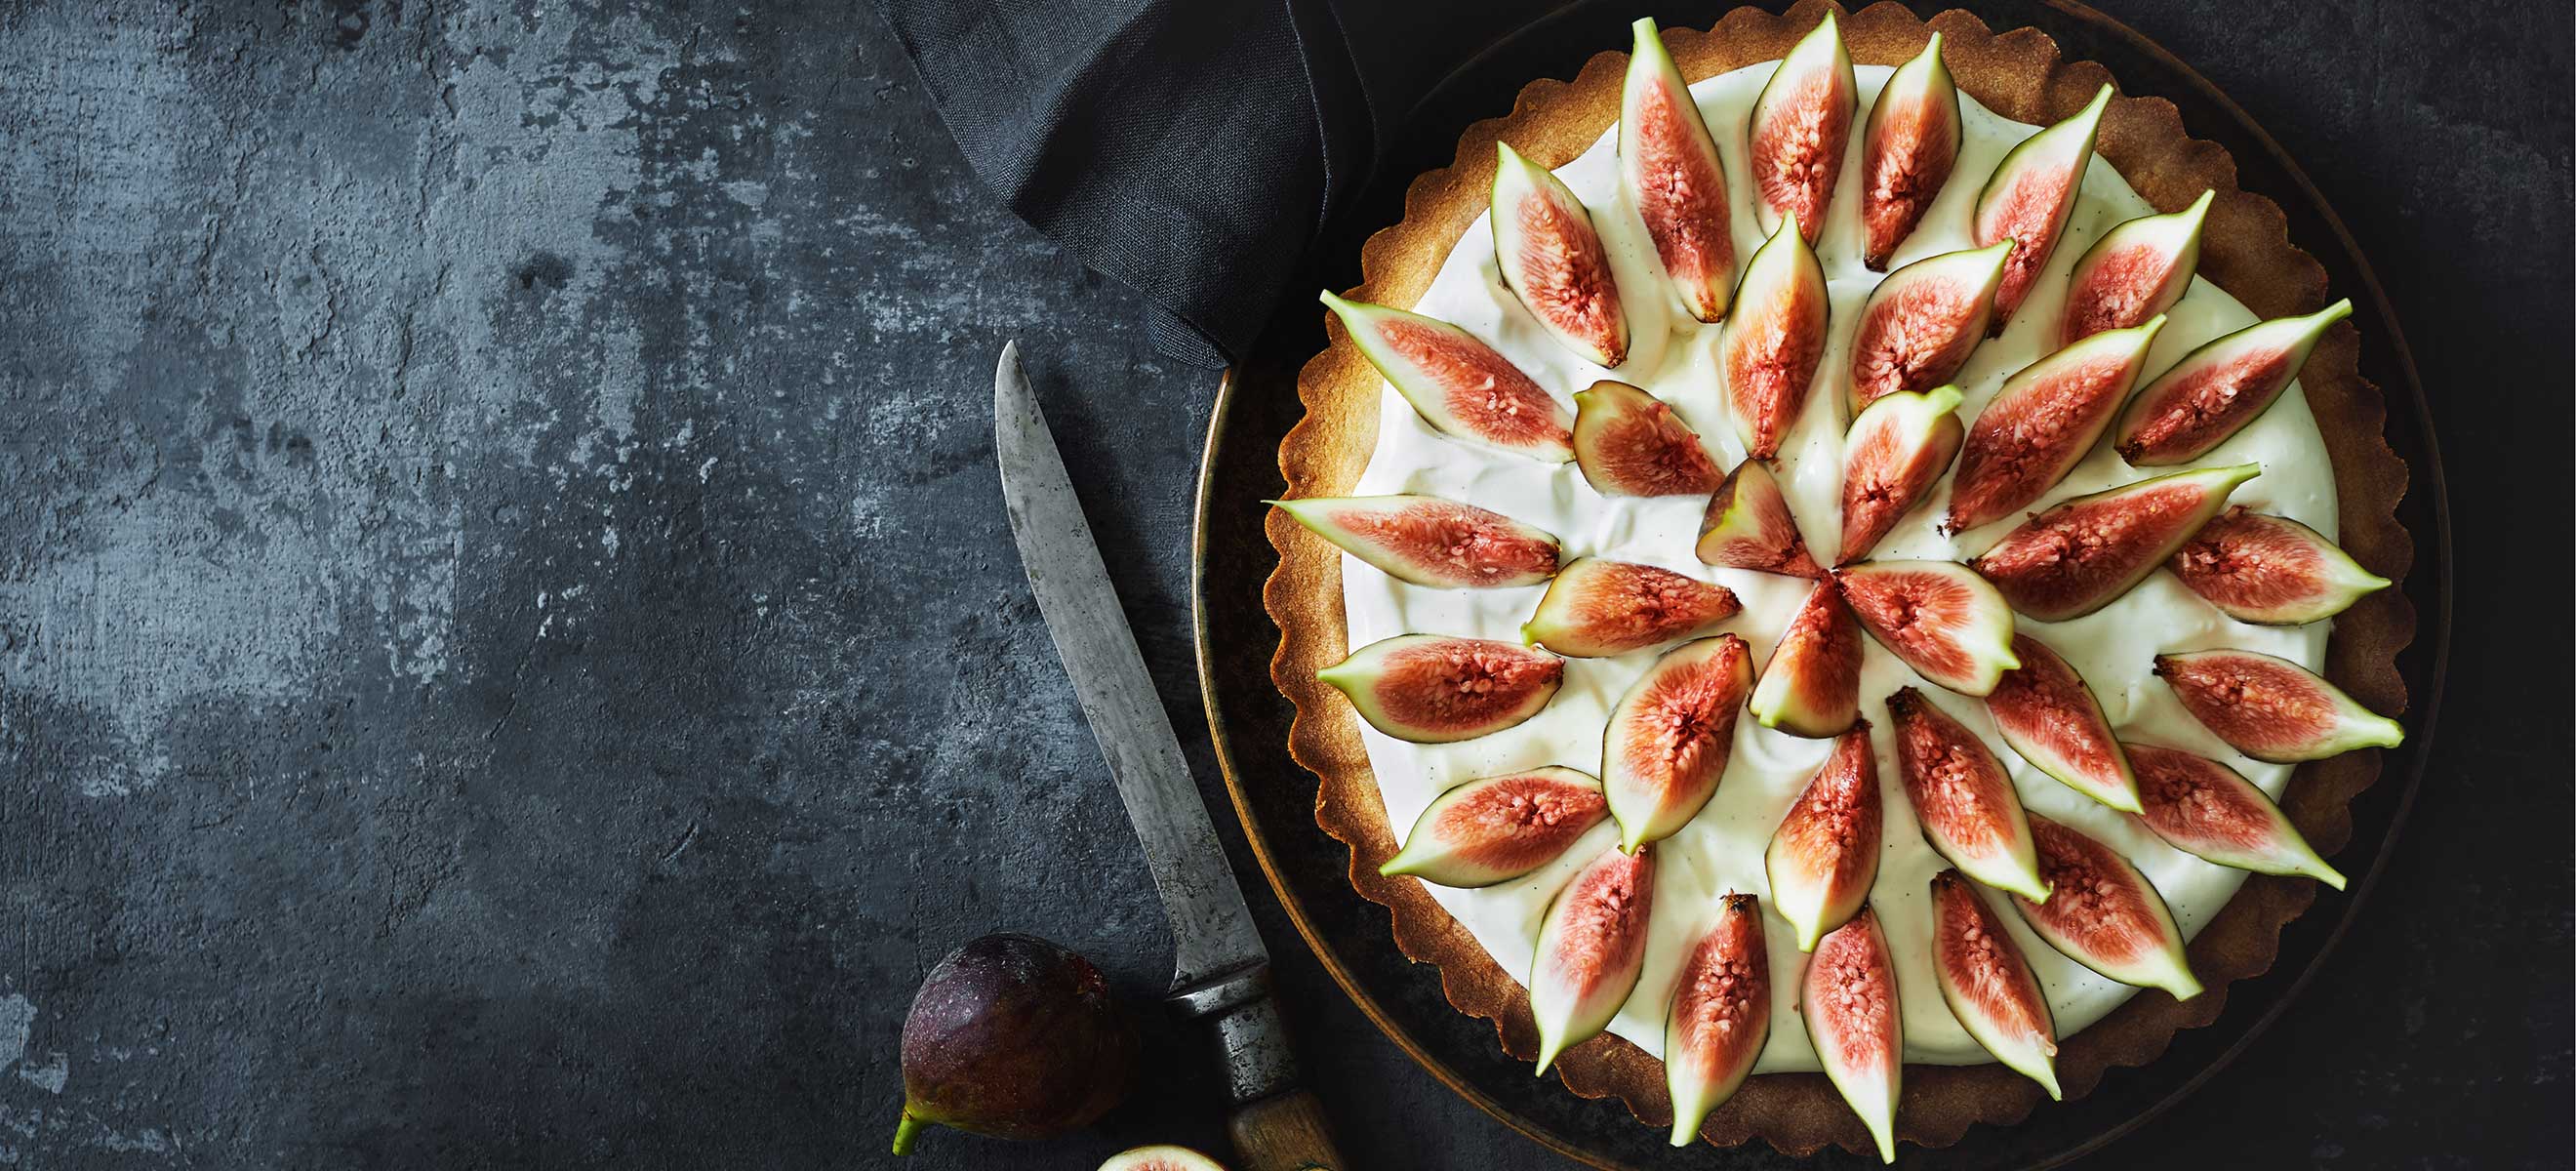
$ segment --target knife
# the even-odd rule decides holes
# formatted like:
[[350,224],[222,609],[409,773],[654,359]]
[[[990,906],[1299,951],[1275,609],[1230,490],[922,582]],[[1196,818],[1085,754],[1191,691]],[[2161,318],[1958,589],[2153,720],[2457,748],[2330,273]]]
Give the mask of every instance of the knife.
[[1175,974],[1166,999],[1188,1018],[1212,1021],[1224,1054],[1232,1102],[1228,1128],[1244,1171],[1334,1171],[1343,1167],[1316,1099],[1302,1088],[1270,987],[1267,954],[1143,661],[1047,424],[1024,375],[1014,342],[1005,345],[995,377],[995,434],[1003,492],[1011,526],[1035,599],[1140,841],[1175,937]]

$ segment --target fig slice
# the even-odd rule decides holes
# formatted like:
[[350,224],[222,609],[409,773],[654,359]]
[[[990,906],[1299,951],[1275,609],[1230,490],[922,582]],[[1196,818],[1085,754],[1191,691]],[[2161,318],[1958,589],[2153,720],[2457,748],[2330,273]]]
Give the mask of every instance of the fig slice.
[[2245,622],[2272,625],[2299,625],[2337,615],[2365,595],[2393,584],[2363,568],[2346,553],[2311,528],[2285,517],[2253,513],[2238,505],[2202,527],[2172,558],[2168,565],[2186,586],[2229,616]]
[[1858,695],[1863,654],[1861,629],[1832,581],[1818,581],[1789,622],[1760,674],[1748,708],[1762,726],[1804,738],[1827,738],[1841,735],[1858,721]]
[[1518,726],[1545,708],[1563,681],[1564,663],[1558,656],[1507,642],[1412,633],[1376,641],[1317,673],[1318,679],[1344,692],[1370,726],[1392,737],[1416,743],[1448,743],[1479,737]]
[[1958,533],[2004,518],[2036,502],[2083,461],[2116,416],[2143,369],[2153,341],[2166,319],[2158,315],[2141,326],[2098,333],[2037,361],[2008,378],[1971,424],[1953,481],[1945,532]]
[[1527,984],[1540,1042],[1536,1073],[1544,1073],[1561,1051],[1601,1033],[1633,991],[1642,969],[1655,884],[1654,862],[1648,847],[1629,852],[1613,847],[1584,866],[1546,908]]
[[1750,171],[1758,225],[1766,234],[1789,222],[1810,246],[1820,232],[1836,186],[1857,105],[1857,89],[1852,62],[1840,36],[1836,16],[1828,10],[1821,22],[1795,45],[1775,69],[1751,108],[1748,130]]
[[1859,724],[1836,739],[1829,756],[1790,807],[1765,850],[1765,866],[1774,907],[1794,929],[1800,951],[1813,951],[1822,937],[1860,912],[1876,879],[1881,851],[1883,812],[1875,755],[1866,724]]
[[1806,405],[1811,384],[1826,347],[1830,303],[1821,265],[1792,222],[1785,222],[1750,259],[1720,340],[1718,357],[1727,401],[1737,434],[1751,459],[1772,459]]
[[2229,493],[2261,471],[2259,463],[2174,473],[2067,500],[2026,520],[1969,563],[2021,614],[2043,622],[2059,622],[2087,615],[2121,598],[2170,557],[2224,507]]
[[1549,579],[1557,570],[1561,550],[1554,535],[1487,509],[1427,494],[1265,501],[1358,559],[1404,582],[1432,588],[1501,588],[1531,585]]
[[1605,732],[1602,776],[1610,810],[1622,829],[1622,848],[1633,850],[1673,834],[1692,819],[1715,793],[1730,756],[1737,717],[1753,683],[1749,649],[1740,637],[1728,633],[1687,643],[1664,654],[1627,690],[1614,709]]
[[1864,265],[1873,271],[1885,271],[1889,258],[1913,231],[1949,179],[1961,147],[1963,126],[1956,86],[1941,56],[1942,34],[1935,30],[1922,52],[1895,70],[1874,103],[1863,132],[1861,215]]
[[1733,616],[1742,608],[1732,590],[1650,565],[1586,557],[1567,564],[1548,587],[1532,618],[1521,627],[1525,640],[1571,658],[1606,658],[1689,637]]
[[1983,336],[2011,243],[2006,241],[1984,248],[1939,254],[1904,266],[1882,280],[1862,306],[1852,345],[1846,405],[1855,417],[1884,394],[1922,391],[1944,384],[1963,367]]
[[1700,322],[1717,322],[1727,314],[1734,284],[1734,260],[1728,189],[1718,150],[1694,97],[1665,48],[1652,18],[1640,18],[1633,25],[1635,44],[1623,87],[1618,149],[1621,177],[1667,275],[1685,308]]
[[1319,298],[1340,319],[1365,357],[1434,430],[1465,442],[1560,464],[1571,458],[1572,415],[1532,379],[1493,348],[1457,326],[1403,310],[1344,299],[1326,291]]
[[2141,808],[2137,780],[2094,693],[2070,664],[2050,647],[2027,634],[2016,634],[2012,646],[2020,666],[2005,673],[1984,702],[2001,736],[2026,762],[2072,789],[2116,810],[2135,813]]
[[2373,712],[2330,683],[2297,664],[2272,656],[2237,649],[2157,655],[2153,671],[2170,685],[2186,710],[2219,738],[2247,756],[2274,763],[2294,763],[2323,759],[2362,747],[2395,747],[2403,741],[2403,729],[2397,722]]
[[1722,476],[1697,435],[1667,403],[1639,388],[1605,379],[1574,395],[1578,411],[1571,436],[1576,460],[1587,483],[1604,496],[1706,495],[1714,491]]
[[2047,999],[2027,960],[2000,921],[1971,884],[1955,870],[1944,870],[1929,881],[1933,920],[1933,971],[1944,1000],[1963,1028],[1999,1062],[2039,1083],[2053,1100],[2063,1099],[2052,1062],[2057,1049],[2053,1018]]
[[2181,935],[2163,898],[2131,862],[2108,846],[2072,828],[2040,815],[2030,816],[2030,828],[2037,845],[2040,869],[2054,893],[2042,904],[2016,894],[2011,899],[2024,920],[2043,941],[2072,960],[2113,981],[2139,987],[2163,988],[2179,1000],[2188,1000],[2203,990],[2185,958]]
[[2136,770],[2143,806],[2137,821],[2170,846],[2215,864],[2263,873],[2312,877],[2340,891],[2347,881],[2310,846],[2271,799],[2234,769],[2194,754],[2157,746],[2130,744],[2125,746]]
[[1712,496],[1703,518],[1696,546],[1697,557],[1707,565],[1821,579],[1825,575],[1810,554],[1774,475],[1763,462],[1748,459],[1726,476]]
[[2269,409],[2290,384],[2327,328],[2351,314],[2348,298],[2307,316],[2272,319],[2219,338],[2191,352],[2137,394],[2120,418],[2114,437],[2115,450],[2134,467],[2168,466],[2196,461]]
[[1960,449],[1965,428],[1954,413],[1963,396],[1958,387],[1946,385],[1921,393],[1898,391],[1876,398],[1854,421],[1845,439],[1842,499],[1843,528],[1837,564],[1846,565],[1868,554],[1902,518],[1920,506]]
[[1926,839],[1934,850],[1962,872],[1986,884],[2039,901],[2053,897],[2037,863],[2029,821],[2007,770],[1979,737],[1912,687],[1900,688],[1887,701],[1894,727],[1898,773]]
[[1995,298],[1989,331],[2000,335],[2022,302],[2054,250],[2081,189],[2082,180],[2093,153],[2099,123],[2114,90],[2107,82],[2082,111],[2037,133],[2010,150],[1979,194],[1973,215],[1972,240],[1981,247],[2008,240],[2014,244]]
[[1521,156],[1510,144],[1498,141],[1498,165],[1492,188],[1491,222],[1501,280],[1548,333],[1573,354],[1604,367],[1617,367],[1625,361],[1629,339],[1628,324],[1604,246],[1584,206],[1555,174]]
[[1446,791],[1425,808],[1406,835],[1403,848],[1379,868],[1382,875],[1410,875],[1440,886],[1456,888],[1484,887],[1522,877],[1554,860],[1609,814],[1598,779],[1575,769],[1552,766],[1529,771],[1468,781]]
[[1873,911],[1865,909],[1817,945],[1803,978],[1799,1011],[1825,1074],[1868,1129],[1884,1162],[1893,1163],[1895,1143],[1892,1123],[1901,1091],[1903,1032],[1895,966]]
[[1755,896],[1730,892],[1721,901],[1717,922],[1700,938],[1685,964],[1668,1010],[1664,1041],[1665,1067],[1675,1115],[1670,1138],[1673,1147],[1689,1146],[1708,1115],[1734,1093],[1750,1073],[1769,1039],[1771,991],[1765,931]]
[[1100,1165],[1097,1171],[1226,1171],[1225,1167],[1211,1158],[1191,1148],[1165,1144],[1135,1147],[1119,1152]]
[[2018,665],[2010,645],[2015,624],[2009,607],[1992,586],[1962,566],[1947,561],[1888,561],[1860,563],[1834,572],[1843,597],[1872,639],[1930,682],[1963,695],[1982,696],[1991,693],[2003,671]]
[[2071,272],[2061,323],[2061,347],[2102,332],[2135,327],[2166,312],[2187,292],[2196,270],[2206,216],[2214,200],[2214,190],[2205,190],[2192,205],[2180,212],[2140,217],[2115,225],[2079,258]]

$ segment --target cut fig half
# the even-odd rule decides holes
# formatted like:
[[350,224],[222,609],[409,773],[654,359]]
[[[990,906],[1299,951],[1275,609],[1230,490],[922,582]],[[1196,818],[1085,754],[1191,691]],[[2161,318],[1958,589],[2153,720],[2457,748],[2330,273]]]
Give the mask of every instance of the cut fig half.
[[2014,244],[1995,298],[1989,331],[2000,335],[2022,302],[2057,245],[2079,195],[2084,174],[2092,156],[2099,124],[2114,89],[2106,83],[2087,106],[2075,115],[2041,131],[2016,146],[2005,156],[1980,194],[1974,210],[1972,240],[1981,247],[2008,240]]
[[1857,87],[1852,63],[1841,37],[1835,15],[1829,11],[1815,29],[1800,40],[1777,66],[1752,106],[1748,128],[1749,162],[1758,225],[1766,234],[1789,222],[1810,246],[1821,231],[1839,175],[1857,106]]
[[1735,615],[1742,607],[1730,589],[1649,565],[1585,557],[1567,564],[1550,584],[1531,619],[1521,627],[1525,640],[1572,658],[1607,658],[1692,636]]
[[2012,645],[2020,666],[2004,674],[1985,704],[2004,740],[2029,764],[2073,789],[2113,809],[2134,813],[2140,809],[2137,780],[2093,692],[2071,665],[2047,645],[2026,634],[2016,634]]
[[1100,1166],[1098,1171],[1226,1171],[1225,1167],[1213,1159],[1191,1148],[1173,1145],[1151,1145],[1132,1148],[1113,1155]]
[[1655,884],[1654,864],[1650,850],[1623,851],[1614,847],[1587,864],[1552,901],[1544,914],[1527,985],[1540,1043],[1536,1072],[1543,1074],[1563,1050],[1601,1033],[1633,991],[1642,969]]
[[2393,583],[2364,569],[2345,552],[2311,528],[2285,517],[2254,513],[2238,505],[2203,526],[2171,559],[2168,566],[2189,589],[2238,621],[2270,625],[2297,625],[2321,620],[2342,612],[2361,598]]
[[2132,863],[2107,845],[2049,818],[2032,814],[2029,824],[2037,846],[2041,873],[2054,892],[2044,904],[2015,894],[2011,900],[2026,922],[2043,941],[2072,960],[2113,981],[2133,986],[2165,989],[2178,1000],[2188,1000],[2203,990],[2185,958],[2182,937],[2162,896]]
[[1429,588],[1505,588],[1538,584],[1558,571],[1560,544],[1552,534],[1486,509],[1425,494],[1268,501],[1305,527],[1364,562],[1400,580]]
[[2262,873],[2312,877],[2340,891],[2347,881],[2306,842],[2276,803],[2234,769],[2191,753],[2149,745],[2131,744],[2125,746],[2137,772],[2143,806],[2137,821],[2172,847],[2218,865]]
[[1765,850],[1765,866],[1774,908],[1791,924],[1801,951],[1813,951],[1821,938],[1860,911],[1875,881],[1881,853],[1883,810],[1875,755],[1865,723],[1839,736],[1826,760],[1792,804]]
[[1969,563],[2022,615],[2044,622],[2061,622],[2089,614],[2121,598],[2175,553],[2224,506],[2231,491],[2260,472],[2259,463],[2175,473],[2068,500],[2031,517]]
[[1571,768],[1546,767],[1524,772],[1473,780],[1444,792],[1425,809],[1407,833],[1402,849],[1379,868],[1383,876],[1410,875],[1440,886],[1456,888],[1484,887],[1520,878],[1558,858],[1586,832],[1609,816],[1598,778]]
[[2266,412],[2292,383],[2326,329],[2351,314],[2348,298],[2310,315],[2269,320],[2211,341],[2189,354],[2139,392],[2121,416],[2114,438],[2115,450],[2134,467],[2168,466],[2196,461]]
[[2140,326],[2098,333],[2044,358],[2009,377],[1970,426],[1952,488],[1944,531],[1958,533],[2008,517],[2036,502],[2084,460],[2114,419],[2142,371],[2154,339],[2166,321],[2159,315]]
[[1760,674],[1748,708],[1762,726],[1808,739],[1840,736],[1857,722],[1863,646],[1861,629],[1832,581],[1818,581],[1784,630]]
[[1954,412],[1964,396],[1956,386],[1944,385],[1922,393],[1898,391],[1877,398],[1856,418],[1845,439],[1842,499],[1843,528],[1837,565],[1847,565],[1867,555],[1903,518],[1923,504],[1960,449],[1965,429]]
[[2191,206],[2180,212],[2131,219],[2113,227],[2080,257],[2073,268],[2061,321],[2061,347],[2102,332],[2135,327],[2168,311],[2187,291],[2195,273],[2206,215],[2214,200],[2214,190],[2206,190]]
[[1894,1162],[1894,1116],[1901,1091],[1903,1032],[1895,965],[1873,911],[1864,908],[1857,916],[1825,937],[1816,947],[1802,981],[1800,1012],[1823,1071],[1870,1133],[1884,1162]]
[[1770,237],[1749,261],[1720,340],[1718,357],[1727,401],[1736,432],[1751,459],[1772,459],[1804,408],[1826,345],[1830,307],[1826,282],[1816,257],[1791,221]]
[[1734,260],[1728,191],[1718,149],[1696,102],[1664,45],[1651,17],[1634,21],[1634,48],[1623,88],[1618,149],[1621,177],[1667,275],[1685,308],[1700,322],[1717,322],[1727,314],[1734,284]]
[[1605,496],[1704,495],[1713,492],[1723,477],[1695,431],[1682,421],[1670,405],[1643,390],[1621,382],[1604,380],[1573,396],[1578,407],[1572,441],[1578,468],[1595,491]]
[[1934,32],[1922,52],[1895,70],[1877,97],[1863,130],[1862,193],[1863,258],[1868,269],[1884,272],[1890,256],[1910,236],[1951,175],[1962,143],[1963,125],[1956,85],[1941,56],[1942,34]]
[[1852,345],[1846,405],[1855,418],[1884,394],[1925,391],[1945,384],[1963,367],[1986,333],[1987,323],[2012,242],[2007,240],[1983,249],[1950,252],[1914,262],[1895,271],[1878,284],[1861,309]]
[[1515,727],[1540,712],[1556,694],[1563,680],[1564,661],[1555,655],[1507,642],[1411,633],[1374,642],[1316,674],[1318,679],[1344,692],[1370,726],[1390,736],[1416,743],[1446,743],[1471,739]]
[[1844,599],[1871,638],[1928,681],[1967,696],[1984,696],[1993,690],[2002,672],[2019,664],[2010,647],[2014,626],[2011,610],[1994,587],[1957,563],[1938,561],[1863,562],[1834,572]]
[[1734,634],[1693,641],[1664,654],[1625,693],[1613,711],[1605,735],[1602,777],[1610,809],[1621,828],[1623,848],[1633,850],[1671,835],[1690,821],[1713,797],[1729,760],[1736,721],[1753,683],[1749,647]]
[[2024,954],[1972,884],[1952,869],[1934,875],[1930,884],[1933,918],[1933,970],[1943,998],[1962,1027],[1999,1062],[2039,1083],[2054,1101],[2063,1098],[2052,1063],[2057,1050],[2054,1020],[2045,995]]
[[1607,369],[1625,362],[1629,339],[1628,324],[1605,248],[1584,206],[1555,174],[1521,156],[1508,143],[1498,142],[1498,165],[1492,189],[1491,221],[1498,264],[1503,282],[1547,332],[1572,353]]
[[1669,1142],[1678,1148],[1692,1144],[1709,1113],[1733,1095],[1750,1073],[1769,1039],[1771,988],[1765,933],[1757,901],[1750,894],[1730,893],[1723,897],[1716,922],[1701,938],[1686,961],[1669,1007],[1664,1039],[1665,1068],[1675,1116]]
[[1826,575],[1810,554],[1774,475],[1762,461],[1748,459],[1726,476],[1713,495],[1702,521],[1695,554],[1706,565],[1820,579]]
[[1319,298],[1340,319],[1365,357],[1435,431],[1466,442],[1558,464],[1570,459],[1573,416],[1531,378],[1487,344],[1458,327],[1428,317],[1380,305],[1350,301],[1324,291]]
[[1910,686],[1888,697],[1900,778],[1928,843],[1957,869],[1987,884],[2038,901],[2053,897],[2037,863],[2030,824],[2008,772],[1980,738]]
[[2153,672],[2168,683],[2186,710],[2219,738],[2247,756],[2277,764],[2324,759],[2363,747],[2395,747],[2403,741],[2403,729],[2397,722],[2370,711],[2334,685],[2297,664],[2272,656],[2237,649],[2157,655]]

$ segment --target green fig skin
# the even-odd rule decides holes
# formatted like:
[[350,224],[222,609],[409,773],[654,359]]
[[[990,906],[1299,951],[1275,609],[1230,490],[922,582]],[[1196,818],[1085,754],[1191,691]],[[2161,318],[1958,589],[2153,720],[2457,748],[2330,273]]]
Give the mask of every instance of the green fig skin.
[[1435,431],[1460,442],[1560,464],[1572,459],[1571,433],[1575,417],[1524,372],[1482,340],[1451,323],[1387,306],[1347,300],[1325,291],[1318,298],[1343,325],[1359,351]]
[[1844,527],[1836,565],[1848,565],[1867,555],[1904,517],[1925,503],[1937,480],[1948,471],[1961,446],[1966,431],[1955,412],[1963,397],[1957,386],[1945,385],[1920,393],[1897,391],[1876,398],[1854,422],[1846,438],[1843,500]]
[[1793,216],[1771,235],[1748,262],[1718,346],[1725,400],[1740,442],[1751,460],[1774,458],[1807,405],[1815,375],[1828,346],[1831,311],[1829,291],[1821,266]]
[[2190,463],[2209,453],[2269,410],[2294,380],[2326,330],[2352,313],[2348,298],[2310,315],[2264,321],[2198,347],[2134,395],[2116,427],[2113,447],[2134,467],[2165,467]]
[[2067,300],[2061,317],[2061,348],[2105,331],[2135,327],[2168,311],[2187,291],[2195,274],[2206,216],[2214,200],[2215,190],[2205,190],[2194,203],[2181,212],[2136,218],[2112,227],[2079,259],[2070,274]]
[[1775,68],[1750,110],[1748,128],[1749,159],[1758,226],[1767,234],[1790,222],[1809,246],[1819,236],[1835,190],[1857,106],[1858,93],[1852,61],[1840,35],[1836,15],[1829,10],[1817,26],[1798,42]]
[[1048,1138],[1086,1126],[1126,1097],[1138,1051],[1137,1035],[1099,972],[1087,959],[1057,944],[1028,935],[998,934],[973,940],[949,954],[924,978],[903,1028],[900,1050],[906,1099],[892,1151],[907,1155],[921,1127],[934,1124],[1004,1139]]
[[2289,518],[2255,513],[2238,505],[2207,524],[2173,556],[2168,566],[2188,588],[2229,616],[2243,622],[2266,625],[2299,625],[2335,616],[2369,594],[2393,584],[2387,579],[2371,573],[2316,531]]
[[1493,185],[1490,221],[1503,282],[1545,331],[1573,354],[1604,368],[1615,368],[1626,362],[1630,327],[1603,243],[1584,206],[1555,174],[1519,154],[1510,144],[1497,141],[1498,166]]
[[1895,1150],[1894,1117],[1901,1094],[1903,1031],[1895,966],[1874,911],[1864,906],[1857,916],[1827,935],[1814,950],[1802,981],[1800,1011],[1824,1073],[1869,1130],[1882,1161],[1893,1164]]
[[1668,1009],[1664,1045],[1668,1088],[1675,1109],[1670,1145],[1683,1148],[1695,1140],[1708,1115],[1742,1086],[1768,1041],[1771,1012],[1771,989],[1765,936],[1757,901],[1750,895],[1730,892],[1721,901],[1718,922],[1700,939],[1686,964]]
[[2046,998],[2025,957],[1972,884],[1954,870],[1945,870],[1931,879],[1935,980],[1955,1019],[1991,1056],[2041,1085],[2053,1101],[2063,1099],[2052,1061],[2057,1051],[2054,1021]]
[[2134,820],[2173,848],[2218,865],[2260,873],[2313,878],[2341,891],[2347,880],[2301,836],[2278,805],[2236,771],[2211,760],[2177,750],[2133,743],[2124,746],[2138,773],[2144,809]]
[[1845,399],[1846,408],[1855,419],[1879,398],[1895,392],[1927,393],[1949,381],[1966,363],[1984,337],[2013,242],[2008,239],[1986,248],[1945,253],[1907,264],[1882,280],[1862,305],[1854,333]]
[[1993,586],[2018,614],[2043,622],[2061,622],[2091,614],[2122,598],[2163,564],[2226,506],[2230,492],[2260,474],[2259,463],[2173,473],[2066,500],[2030,518],[1969,562],[1970,567]]
[[2058,952],[2110,980],[2138,987],[2162,988],[2178,1000],[2189,1000],[2204,990],[2187,961],[2181,935],[2161,894],[2127,858],[2095,839],[2041,815],[2029,817],[2043,875],[2056,893],[2043,905],[2015,893],[2008,897],[2035,934]]
[[1383,639],[1355,651],[1344,660],[1317,672],[1317,679],[1345,692],[1365,722],[1387,735],[1414,743],[1449,743],[1486,736],[1520,725],[1545,708],[1563,684],[1564,662],[1557,656],[1507,642],[1410,633]]
[[1306,528],[1378,570],[1407,583],[1435,589],[1508,588],[1542,583],[1557,572],[1561,551],[1555,535],[1479,507],[1432,496],[1400,494],[1368,497],[1325,497],[1267,501]]
[[2153,673],[2166,681],[2189,714],[2237,751],[2266,762],[2290,764],[2329,758],[2364,747],[2396,747],[2405,736],[2399,723],[2369,710],[2340,689],[2305,668],[2284,659],[2252,652],[2223,649],[2156,656]]
[[2136,328],[2101,332],[2043,358],[2009,377],[1971,423],[1953,480],[1948,514],[1940,528],[1947,533],[1960,533],[2009,517],[2041,499],[2088,456],[2120,411],[2142,371],[2154,339],[2167,321],[2161,314]]
[[1941,55],[1943,35],[1935,31],[1921,53],[1898,68],[1878,94],[1864,128],[1862,215],[1864,264],[1871,270],[1885,272],[1890,258],[1912,232],[1950,177],[1962,142],[1963,126],[1956,85]]
[[1999,335],[2015,314],[2057,245],[2081,190],[2082,180],[2093,153],[2100,120],[2115,90],[2106,83],[2082,112],[2044,129],[2010,150],[1978,197],[1973,220],[1973,240],[1980,247],[2011,239],[2015,244],[1995,299],[1989,330]]
[[1725,172],[1716,145],[1652,18],[1634,21],[1634,49],[1624,85],[1618,150],[1624,183],[1677,295],[1693,317],[1706,324],[1722,320],[1730,307],[1734,281],[1733,247]]

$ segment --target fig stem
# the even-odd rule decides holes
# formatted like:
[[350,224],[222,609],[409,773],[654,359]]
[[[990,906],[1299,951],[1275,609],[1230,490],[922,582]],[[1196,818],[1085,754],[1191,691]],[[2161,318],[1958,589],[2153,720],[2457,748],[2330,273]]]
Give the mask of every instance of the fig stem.
[[907,1105],[900,1116],[897,1130],[892,1143],[891,1150],[894,1155],[903,1156],[910,1154],[916,1136],[924,1124],[923,1120],[911,1114]]

